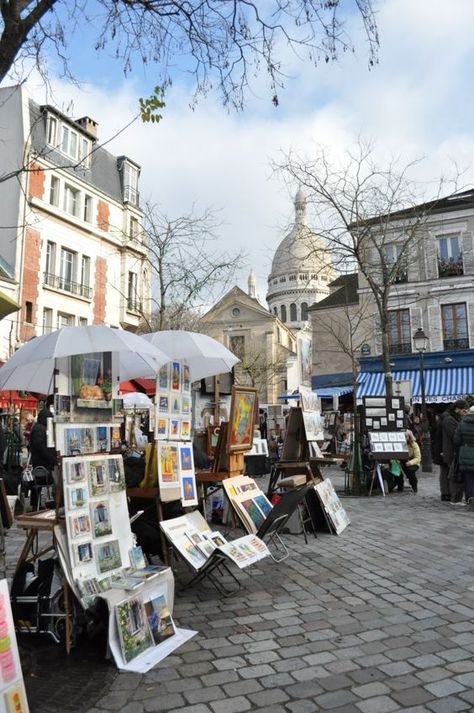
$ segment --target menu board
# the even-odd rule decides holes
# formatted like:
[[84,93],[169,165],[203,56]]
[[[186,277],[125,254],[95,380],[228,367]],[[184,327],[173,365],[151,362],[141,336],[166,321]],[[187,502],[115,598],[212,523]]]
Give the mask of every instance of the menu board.
[[0,711],[7,713],[28,713],[29,709],[27,701],[15,632],[7,581],[5,579],[0,581]]

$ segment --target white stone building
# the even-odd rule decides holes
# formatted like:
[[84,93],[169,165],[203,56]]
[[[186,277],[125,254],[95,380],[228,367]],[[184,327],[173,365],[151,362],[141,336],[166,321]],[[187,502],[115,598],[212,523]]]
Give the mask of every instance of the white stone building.
[[274,256],[268,282],[267,301],[270,311],[293,330],[299,330],[309,318],[307,308],[329,295],[329,284],[336,276],[330,254],[319,237],[307,225],[306,213],[307,201],[302,191],[298,190],[294,200],[295,212],[295,221],[290,231],[279,245]]
[[7,282],[10,287],[9,295],[21,305],[21,310],[0,322],[0,360],[4,360],[25,341],[33,337],[67,325],[103,324],[135,330],[143,313],[149,312],[150,283],[147,265],[147,251],[141,236],[142,214],[139,203],[139,166],[126,156],[115,157],[99,145],[97,123],[88,117],[74,120],[49,105],[40,106],[30,99],[22,86],[0,88],[0,125],[2,136],[0,147],[0,202],[2,209],[0,240],[0,274],[3,290]]

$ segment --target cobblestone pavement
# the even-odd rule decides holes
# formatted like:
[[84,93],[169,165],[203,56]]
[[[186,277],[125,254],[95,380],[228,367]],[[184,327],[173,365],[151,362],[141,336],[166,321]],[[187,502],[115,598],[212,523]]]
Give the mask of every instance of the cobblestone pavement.
[[174,616],[179,626],[198,630],[198,635],[146,675],[120,674],[106,684],[103,693],[88,713],[115,711],[127,713],[233,713],[258,710],[262,713],[388,713],[392,711],[445,713],[474,710],[474,570],[472,556],[474,511],[440,502],[436,475],[422,476],[417,496],[408,487],[403,494],[343,499],[353,524],[339,537],[323,534],[305,544],[302,536],[286,536],[292,556],[278,565],[266,560],[256,567],[252,576],[239,573],[243,586],[239,593],[225,600],[203,584],[180,594],[178,577]]

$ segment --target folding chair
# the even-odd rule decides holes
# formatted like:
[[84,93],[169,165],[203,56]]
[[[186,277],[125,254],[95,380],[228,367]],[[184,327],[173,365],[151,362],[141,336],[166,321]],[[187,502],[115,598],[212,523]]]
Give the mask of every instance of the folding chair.
[[[270,554],[273,560],[278,563],[287,558],[290,554],[279,533],[286,524],[288,520],[305,498],[308,492],[314,487],[314,483],[309,483],[298,488],[285,492],[273,508],[256,534],[256,535],[266,543],[270,550]],[[270,549],[273,545],[274,551]]]

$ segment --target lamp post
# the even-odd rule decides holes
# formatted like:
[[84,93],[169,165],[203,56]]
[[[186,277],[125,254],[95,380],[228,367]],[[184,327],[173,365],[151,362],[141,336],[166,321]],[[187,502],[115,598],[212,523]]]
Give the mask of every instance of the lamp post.
[[414,347],[419,354],[419,361],[421,398],[422,420],[422,442],[421,446],[422,472],[432,472],[432,467],[431,444],[428,421],[427,414],[425,392],[424,369],[424,360],[423,356],[428,346],[429,339],[420,326],[413,336]]

